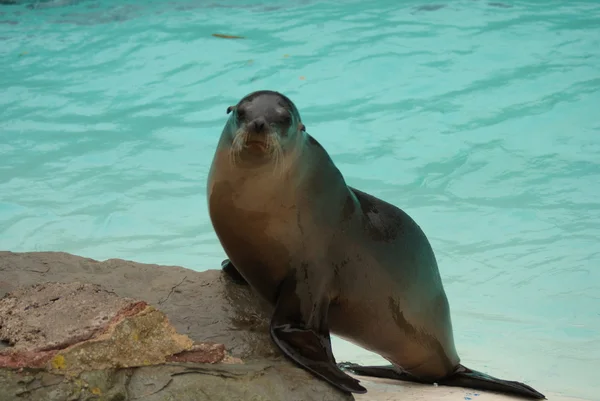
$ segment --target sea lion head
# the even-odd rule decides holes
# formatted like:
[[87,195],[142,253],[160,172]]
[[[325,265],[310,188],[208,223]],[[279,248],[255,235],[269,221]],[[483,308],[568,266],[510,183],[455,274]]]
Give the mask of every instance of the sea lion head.
[[227,108],[227,112],[230,116],[223,132],[230,141],[230,158],[233,164],[240,163],[258,165],[262,165],[275,161],[278,165],[293,151],[300,135],[305,131],[298,110],[292,101],[284,95],[276,91],[261,90],[249,94],[244,97],[235,105]]

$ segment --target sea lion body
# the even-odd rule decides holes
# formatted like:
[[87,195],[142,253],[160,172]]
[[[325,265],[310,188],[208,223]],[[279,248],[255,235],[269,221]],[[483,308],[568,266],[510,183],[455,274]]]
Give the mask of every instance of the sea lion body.
[[[329,331],[381,356],[393,363],[391,367],[361,367],[353,364],[349,369],[359,373],[422,382],[440,381],[448,385],[485,386],[480,378],[455,382],[462,373],[480,375],[463,367],[455,349],[449,307],[432,248],[424,233],[411,217],[395,206],[349,186],[323,147],[305,131],[296,106],[284,95],[270,91],[259,91],[246,96],[234,107],[221,135],[209,174],[207,190],[210,217],[216,233],[229,259],[227,270],[236,272],[275,308],[271,325],[271,337],[287,356],[313,373],[344,391],[361,393],[367,391],[354,379],[339,369],[331,352]],[[501,379],[489,378],[503,391],[511,391]]]

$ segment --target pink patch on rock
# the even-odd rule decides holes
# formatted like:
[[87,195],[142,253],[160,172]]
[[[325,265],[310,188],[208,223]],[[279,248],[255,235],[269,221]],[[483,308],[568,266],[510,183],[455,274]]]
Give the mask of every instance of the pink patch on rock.
[[225,357],[225,347],[223,344],[207,343],[200,343],[194,345],[191,350],[182,352],[171,356],[167,358],[167,362],[183,362],[206,363],[211,364],[221,362]]
[[[77,344],[93,340],[123,320],[136,315],[149,306],[146,302],[125,298],[121,298],[94,285],[74,283],[47,283],[28,287],[22,287],[0,299],[0,339],[12,345],[8,348],[0,349],[0,368],[43,368],[60,351]],[[66,300],[75,302],[73,315],[69,315],[65,310],[70,310]],[[64,302],[58,309],[57,304],[60,299]],[[30,304],[36,304],[35,308],[29,308]],[[95,307],[99,303],[103,307]]]
[[58,351],[54,350],[55,351],[44,351],[38,352],[32,351],[10,352],[0,353],[0,368],[26,368],[24,367],[33,368],[43,368],[44,366]]
[[127,317],[133,316],[139,313],[149,305],[144,301],[137,301],[127,305],[123,308],[113,317],[109,323],[104,326],[105,331],[109,329],[112,326],[121,321]]

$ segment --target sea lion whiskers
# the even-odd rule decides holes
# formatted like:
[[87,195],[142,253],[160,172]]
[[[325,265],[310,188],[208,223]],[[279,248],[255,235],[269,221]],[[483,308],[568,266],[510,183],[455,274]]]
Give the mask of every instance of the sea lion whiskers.
[[274,165],[273,174],[278,177],[282,177],[288,169],[289,165],[288,160],[284,155],[283,147],[277,138],[272,141],[268,141],[268,146],[272,146],[273,152],[272,152],[274,159]]
[[240,127],[234,134],[230,150],[228,153],[230,165],[235,168],[238,164],[239,156],[247,140],[247,132]]
[[[273,174],[279,177],[283,176],[285,173],[287,164],[283,148],[278,138],[278,134],[271,130],[266,136],[264,152],[267,158],[272,158]],[[236,131],[233,138],[229,153],[228,153],[230,165],[235,168],[239,166],[240,156],[248,142],[250,138],[250,133],[244,127],[240,127]]]

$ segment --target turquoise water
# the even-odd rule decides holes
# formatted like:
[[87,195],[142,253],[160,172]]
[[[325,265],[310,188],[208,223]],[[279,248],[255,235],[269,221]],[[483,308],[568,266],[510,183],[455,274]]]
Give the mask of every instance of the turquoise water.
[[[115,257],[153,263],[181,265],[199,270],[217,268],[224,257],[207,215],[205,185],[212,154],[226,118],[225,108],[255,89],[276,89],[294,99],[310,132],[326,147],[350,184],[402,207],[422,226],[435,249],[450,302],[458,350],[467,366],[509,379],[525,381],[539,390],[598,400],[600,359],[600,9],[599,1],[412,1],[321,1],[222,2],[182,1],[104,1],[27,2],[0,7],[0,249],[16,251],[59,250],[99,259]],[[378,357],[336,339],[334,345],[337,359],[380,363]],[[212,33],[246,36],[243,40],[218,39]]]

